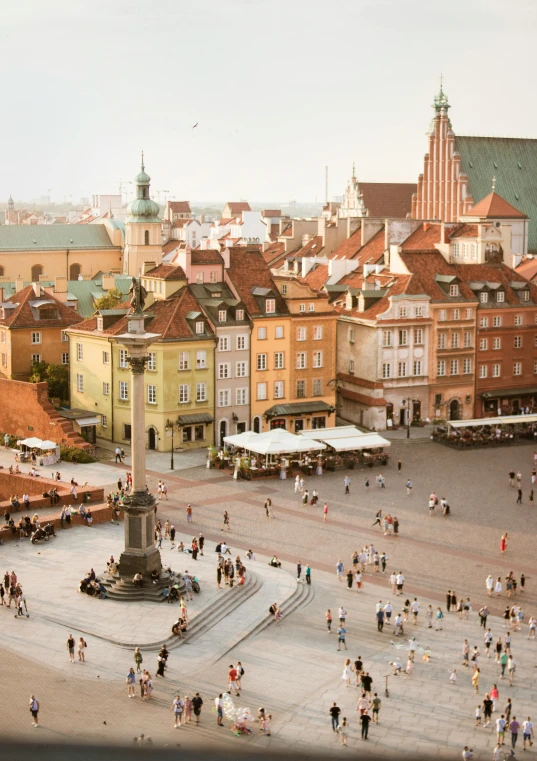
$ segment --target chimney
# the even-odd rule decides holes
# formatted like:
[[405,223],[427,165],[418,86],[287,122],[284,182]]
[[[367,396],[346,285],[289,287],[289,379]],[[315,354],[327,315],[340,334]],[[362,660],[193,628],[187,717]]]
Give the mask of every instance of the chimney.
[[15,280],[15,292],[17,293],[24,289],[24,280],[19,275]]
[[54,283],[54,293],[67,293],[67,277],[63,276],[56,276]]
[[108,291],[115,287],[115,276],[112,274],[103,274],[102,277],[101,286],[104,291]]
[[32,283],[32,284],[35,296],[38,298],[40,298],[41,294],[41,288],[40,283],[36,282]]
[[155,262],[151,261],[144,261],[143,264],[143,270],[142,274],[146,274],[147,273],[154,268],[155,268]]
[[221,253],[224,263],[224,269],[229,269],[230,265],[230,250],[228,247],[224,247],[224,249]]

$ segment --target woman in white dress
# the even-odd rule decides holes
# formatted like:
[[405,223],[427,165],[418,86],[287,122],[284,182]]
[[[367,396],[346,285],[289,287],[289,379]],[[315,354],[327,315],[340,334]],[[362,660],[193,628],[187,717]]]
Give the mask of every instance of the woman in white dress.
[[352,672],[353,668],[351,664],[351,661],[348,657],[345,662],[342,677],[346,682],[346,687],[350,687]]
[[502,591],[502,585],[500,577],[499,576],[495,585],[495,591],[496,595],[500,595]]

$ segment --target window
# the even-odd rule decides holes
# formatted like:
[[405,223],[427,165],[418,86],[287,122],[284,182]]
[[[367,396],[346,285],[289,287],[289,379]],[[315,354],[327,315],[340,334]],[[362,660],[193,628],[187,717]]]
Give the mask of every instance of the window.
[[229,389],[219,390],[218,395],[218,407],[225,407],[230,406],[231,393]]
[[479,377],[482,378],[486,378],[487,376],[487,366],[485,365],[481,365],[479,368]]
[[450,286],[450,290],[449,294],[451,297],[455,297],[459,296],[459,287],[457,284],[453,284],[451,285]]
[[322,340],[323,336],[323,326],[314,326],[313,331],[313,340]]
[[399,346],[404,346],[408,345],[408,331],[406,330],[399,330],[398,333],[398,342]]
[[464,336],[464,348],[468,348],[472,346],[472,333],[469,331],[465,331]]
[[[231,377],[231,363],[218,363],[218,379],[226,379]],[[258,355],[258,366],[259,364],[259,356],[267,356],[265,355]],[[258,368],[259,369],[267,369],[265,368]]]
[[480,302],[483,303],[487,303],[488,301],[488,292],[481,292],[480,295]]
[[239,350],[246,350],[247,346],[246,342],[247,336],[245,335],[237,335],[236,340],[236,349]]
[[237,362],[236,363],[236,377],[247,377],[248,375],[248,366],[246,361],[239,361]]
[[476,243],[472,243],[471,246],[471,258],[474,260],[478,259],[477,258],[477,245]]
[[462,246],[462,257],[463,259],[467,259],[468,257],[467,252],[468,254],[468,245],[465,243],[463,243]]
[[407,307],[405,306],[400,306],[399,309],[399,318],[406,318],[407,316]]
[[221,322],[226,322],[227,318],[227,310],[219,310],[218,315],[218,321]]
[[398,365],[398,376],[401,377],[406,377],[407,373],[407,363],[405,362],[399,362]]
[[276,339],[280,339],[284,338],[284,330],[283,326],[276,326],[275,329],[275,337]]
[[299,327],[297,330],[297,341],[305,341],[307,337],[306,327]]
[[287,293],[287,284],[283,283],[281,286],[281,291],[282,295],[286,295]]
[[263,382],[264,383],[257,383],[257,400],[266,400],[267,398],[267,383]]
[[308,311],[310,312],[314,312],[315,310],[315,304],[312,302],[310,302],[308,306]]
[[119,352],[119,367],[122,368],[127,368],[128,366],[127,357],[128,359],[128,353],[126,349],[120,349]]
[[326,427],[326,417],[324,416],[313,416],[311,422],[311,428],[314,429],[322,429]]
[[109,364],[110,362],[110,353],[107,351],[103,351],[102,354],[102,358],[103,364]]
[[77,355],[77,360],[80,361],[83,359],[83,346],[81,343],[77,343],[76,345]]
[[128,392],[128,382],[122,381],[120,381],[119,386],[119,396],[120,400],[126,401],[129,397]]
[[181,371],[190,370],[190,352],[179,352],[179,370]]
[[452,349],[459,348],[459,334],[457,333],[453,333],[451,337],[451,345]]
[[257,357],[257,369],[258,371],[262,371],[267,369],[267,354],[263,353],[264,354],[258,354]]
[[457,243],[456,242],[453,246],[453,254],[456,259],[459,255],[459,244]]
[[283,369],[284,367],[284,352],[275,352],[274,355],[274,369]]
[[[498,316],[493,318],[493,327],[500,327],[502,324],[502,318]],[[516,323],[516,317],[515,319],[515,325]]]
[[306,305],[303,303],[302,302],[299,306],[299,309],[300,313],[305,313],[306,309]]
[[149,230],[145,230],[144,235],[144,243],[145,245],[149,245]]
[[440,309],[438,313],[438,320],[441,321],[446,321],[447,317],[447,310],[443,309]]
[[282,381],[275,381],[274,384],[274,399],[279,399],[284,398],[284,382]]
[[82,374],[77,374],[76,378],[77,382],[77,391],[81,393],[84,391],[84,379]]
[[157,402],[157,389],[156,385],[148,385],[147,388],[147,400],[148,404],[156,404]]
[[244,314],[245,314],[243,309],[237,309],[236,312],[236,321],[244,321]]
[[317,351],[313,353],[313,368],[322,368],[323,366],[323,352],[321,351]]
[[218,270],[214,271],[211,271],[210,274],[210,282],[213,283],[217,283],[219,279],[219,274]]
[[[182,428],[182,437],[183,443],[192,441],[192,426],[187,426]],[[200,272],[198,275],[199,276]]]
[[391,331],[384,330],[383,333],[383,346],[388,347],[392,346],[392,335]]
[[496,301],[499,303],[503,303],[505,300],[505,293],[502,291],[498,291],[496,294]]
[[299,369],[306,369],[307,365],[307,356],[305,352],[299,352],[296,356],[296,368]]
[[205,402],[207,399],[207,384],[203,382],[196,384],[196,402]]
[[220,336],[219,341],[218,347],[219,351],[224,352],[230,351],[230,337],[228,336]]
[[64,352],[63,354],[62,352],[62,364],[64,365],[68,365],[69,363],[69,354],[68,352]]
[[196,334],[203,334],[204,332],[204,322],[202,321],[197,321],[195,325]]
[[460,320],[460,309],[453,309],[452,312],[452,320]]
[[236,405],[246,405],[248,402],[248,388],[237,388],[236,391]]
[[446,334],[444,333],[439,333],[438,336],[438,349],[445,349],[446,347]]
[[488,339],[484,338],[482,339],[480,339],[480,350],[484,351],[488,350]]
[[322,394],[322,380],[320,379],[314,379],[313,382],[313,386],[312,395],[315,396],[321,396]]
[[107,416],[105,415],[101,415],[101,428],[106,429],[107,427]]
[[[64,329],[61,332],[61,341],[63,342],[67,342],[69,341],[69,337]],[[3,331],[3,337],[2,342],[5,342],[5,334]]]
[[419,360],[413,362],[413,375],[416,376],[421,376],[422,374],[422,362]]
[[523,323],[522,316],[520,315],[516,315],[514,319],[514,325],[517,326],[521,326]]
[[196,280],[197,284],[203,284],[204,282],[204,275],[203,271],[198,271],[196,274]]
[[109,395],[110,393],[110,383],[108,382],[103,382],[103,395]]
[[40,363],[41,361],[41,355],[39,354],[32,354],[32,363]]
[[470,374],[472,371],[472,362],[471,358],[465,358],[463,361],[463,374]]
[[469,320],[473,318],[473,310],[470,308],[466,308],[465,311],[465,318],[463,319]]
[[514,348],[521,348],[522,344],[522,337],[520,336],[515,336],[514,339]]
[[306,384],[305,380],[298,380],[296,383],[296,397],[299,398],[305,398],[306,396]]
[[190,402],[190,384],[179,384],[179,404],[185,404]]
[[132,437],[132,433],[131,424],[124,424],[123,429],[124,427],[124,434],[123,439],[129,441],[130,441]]
[[521,297],[522,301],[529,301],[530,299],[530,294],[529,290],[525,290],[521,292]]
[[34,344],[40,344],[41,342],[41,333],[39,332],[32,332],[31,335],[31,343]]
[[276,309],[276,303],[275,299],[266,299],[266,313],[269,314],[275,313]]
[[450,375],[458,375],[459,373],[459,361],[458,359],[454,359],[450,361]]
[[501,365],[499,364],[493,364],[492,367],[492,377],[500,377],[501,373]]
[[517,376],[522,375],[522,363],[520,362],[515,362],[513,366],[513,375]]
[[423,338],[423,329],[415,329],[414,332],[414,344],[417,345],[421,345],[424,343]]
[[156,355],[153,351],[148,353],[148,358],[147,369],[150,371],[156,371]]
[[446,365],[445,360],[439,360],[437,363],[437,376],[445,376],[446,374]]
[[206,364],[206,350],[198,350],[196,356],[196,368],[199,369],[206,369],[207,365]]
[[414,313],[415,317],[423,317],[423,315],[424,311],[423,306],[416,306],[414,309]]
[[[355,340],[355,331],[353,328],[349,328],[348,331],[348,339],[351,344],[354,344]],[[536,317],[536,323],[537,321],[537,315]]]
[[257,336],[258,340],[265,340],[267,337],[267,331],[266,327],[259,327],[257,331]]
[[482,317],[480,320],[480,327],[483,328],[488,328],[489,322],[489,318],[487,317]]

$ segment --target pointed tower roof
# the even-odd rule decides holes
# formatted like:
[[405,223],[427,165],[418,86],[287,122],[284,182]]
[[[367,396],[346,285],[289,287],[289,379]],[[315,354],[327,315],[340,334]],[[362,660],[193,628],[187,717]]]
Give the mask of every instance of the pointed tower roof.
[[135,177],[136,189],[136,198],[129,204],[128,209],[129,216],[126,223],[140,222],[143,223],[156,222],[160,222],[159,215],[160,206],[150,198],[150,178],[145,171],[143,151],[142,153],[141,166],[141,172]]
[[14,202],[12,197],[10,193],[10,195],[7,203],[8,209],[13,210],[14,208]]
[[[433,134],[435,129],[435,120],[441,115],[443,110],[443,115],[447,116],[450,105],[447,96],[443,90],[443,77],[441,74],[440,79],[440,88],[438,93],[434,96],[434,100],[432,106],[434,110],[434,116],[430,124],[429,129],[427,134]],[[448,123],[450,130],[452,125],[448,118]]]
[[479,202],[467,212],[465,213],[464,217],[472,217],[504,219],[512,219],[516,218],[523,219],[528,217],[510,204],[498,194],[493,191]]

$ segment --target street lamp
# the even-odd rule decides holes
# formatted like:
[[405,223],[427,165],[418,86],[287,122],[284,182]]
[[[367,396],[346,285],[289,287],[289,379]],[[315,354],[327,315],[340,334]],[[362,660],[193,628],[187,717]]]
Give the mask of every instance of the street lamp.
[[174,423],[168,419],[165,426],[165,432],[171,431],[171,437],[172,441],[171,446],[171,462],[170,466],[171,470],[174,470]]
[[407,409],[407,439],[411,438],[410,437],[410,422],[411,424],[410,417],[411,411],[410,404],[415,401],[411,396],[404,398],[402,403]]

